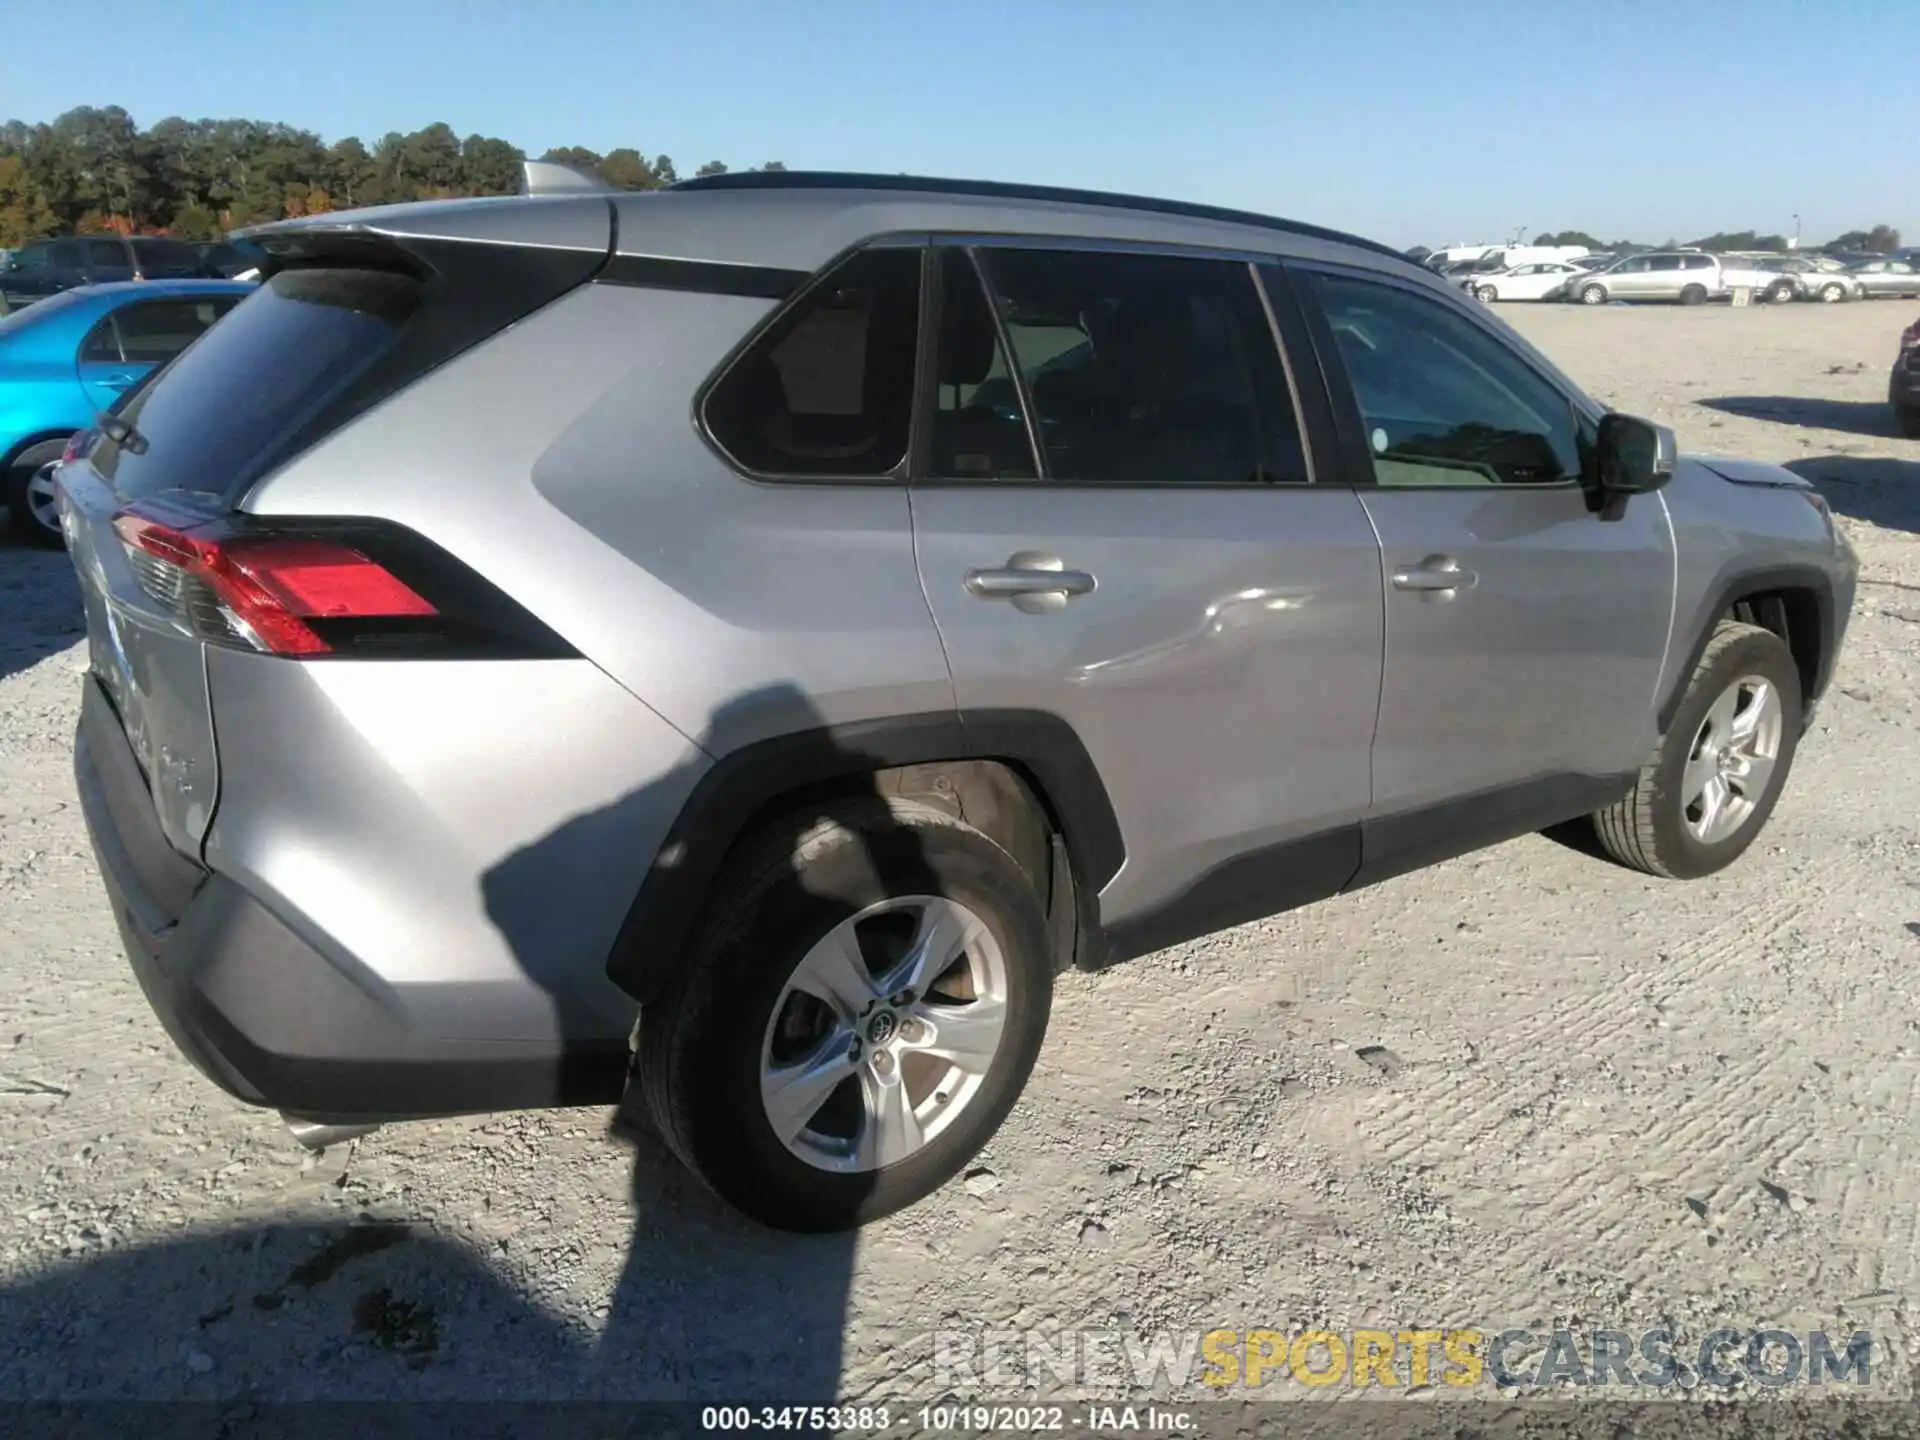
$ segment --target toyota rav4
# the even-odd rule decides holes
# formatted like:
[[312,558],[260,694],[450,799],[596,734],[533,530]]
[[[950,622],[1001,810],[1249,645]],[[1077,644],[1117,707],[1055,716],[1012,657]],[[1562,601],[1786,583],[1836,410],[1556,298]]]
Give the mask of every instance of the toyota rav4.
[[1857,562],[1817,492],[1773,465],[1676,456],[1671,432],[1602,406],[1483,307],[1385,247],[1309,225],[1185,204],[993,183],[783,172],[720,176],[637,195],[535,164],[524,196],[332,213],[250,232],[270,258],[261,288],[170,364],[59,477],[60,514],[84,589],[91,652],[75,760],[87,820],[130,961],[178,1047],[231,1095],[319,1127],[637,1097],[676,1153],[724,1199],[775,1227],[844,1228],[907,1205],[955,1175],[1009,1114],[1041,1047],[1058,971],[1111,964],[1581,816],[1616,860],[1662,877],[1705,877],[1736,859],[1766,823],[1843,641]]

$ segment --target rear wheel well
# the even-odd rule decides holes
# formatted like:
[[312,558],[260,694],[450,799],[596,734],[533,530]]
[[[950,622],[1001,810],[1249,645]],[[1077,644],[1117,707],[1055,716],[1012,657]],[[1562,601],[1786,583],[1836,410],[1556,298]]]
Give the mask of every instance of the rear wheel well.
[[1821,630],[1819,601],[1810,589],[1784,588],[1757,592],[1734,600],[1722,618],[1757,625],[1773,633],[1786,643],[1793,657],[1801,681],[1803,704],[1811,703],[1821,670]]
[[1078,923],[1080,897],[1062,827],[1036,778],[1015,762],[985,757],[914,763],[833,777],[780,792],[761,803],[741,828],[733,849],[794,812],[872,796],[913,800],[939,810],[976,829],[1007,851],[1029,878],[1054,927],[1061,965],[1073,962],[1084,927]]

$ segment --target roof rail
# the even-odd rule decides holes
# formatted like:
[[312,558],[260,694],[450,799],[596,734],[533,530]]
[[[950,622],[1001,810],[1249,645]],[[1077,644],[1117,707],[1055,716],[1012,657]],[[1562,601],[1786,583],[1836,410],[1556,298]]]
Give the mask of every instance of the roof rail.
[[525,160],[522,166],[523,173],[520,191],[523,196],[538,196],[611,193],[615,189],[602,178],[577,168],[556,162],[540,160]]
[[780,170],[731,172],[682,180],[667,188],[677,191],[712,190],[807,190],[856,189],[960,195],[1014,200],[1055,202],[1141,212],[1258,227],[1357,246],[1419,268],[1402,253],[1381,243],[1331,228],[1212,205],[1073,188],[1005,182],[850,172]]

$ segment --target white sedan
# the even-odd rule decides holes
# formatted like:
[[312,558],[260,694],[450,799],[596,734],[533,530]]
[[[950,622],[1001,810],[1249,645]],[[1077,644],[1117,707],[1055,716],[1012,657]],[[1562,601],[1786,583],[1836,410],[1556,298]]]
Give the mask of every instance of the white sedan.
[[1462,287],[1483,301],[1540,301],[1553,297],[1574,278],[1587,272],[1565,262],[1542,262],[1517,266],[1506,270],[1473,275],[1461,281]]

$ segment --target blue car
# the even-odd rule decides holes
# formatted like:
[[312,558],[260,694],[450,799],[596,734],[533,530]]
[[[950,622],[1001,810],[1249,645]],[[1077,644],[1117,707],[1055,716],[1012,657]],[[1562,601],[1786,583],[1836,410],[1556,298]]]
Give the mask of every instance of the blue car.
[[16,528],[30,541],[54,547],[62,543],[50,473],[71,437],[89,427],[117,398],[183,349],[256,288],[252,283],[224,280],[165,280],[103,284],[73,289],[41,301],[0,320],[0,487]]

